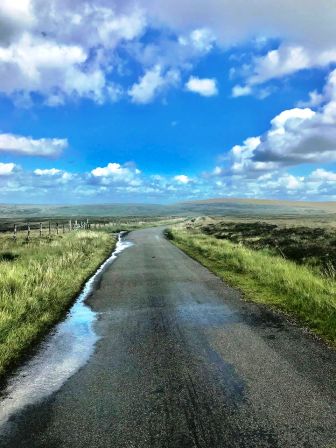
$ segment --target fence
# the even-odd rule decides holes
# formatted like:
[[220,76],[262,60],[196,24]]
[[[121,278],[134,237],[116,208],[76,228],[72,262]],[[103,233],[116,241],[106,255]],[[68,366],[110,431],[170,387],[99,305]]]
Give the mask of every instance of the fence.
[[19,240],[19,236],[28,242],[33,238],[48,238],[78,230],[94,230],[104,228],[108,226],[115,230],[116,232],[122,229],[126,229],[135,225],[140,225],[145,223],[151,219],[147,217],[135,218],[123,219],[118,218],[113,220],[101,219],[98,218],[96,222],[92,222],[88,219],[65,219],[40,221],[23,222],[19,220],[19,222],[13,224],[8,221],[0,224],[0,233],[8,235],[15,241]]
[[[29,241],[31,237],[33,232],[41,238],[45,236],[50,237],[50,239],[52,235],[59,235],[59,234],[81,229],[90,229],[92,225],[88,219],[84,221],[73,220],[58,222],[54,222],[50,221],[37,223],[37,222],[22,224],[24,223],[16,223],[12,225],[12,237],[14,241],[16,241],[19,233],[21,234],[25,234],[26,241]],[[7,226],[1,230],[6,233],[10,231]]]

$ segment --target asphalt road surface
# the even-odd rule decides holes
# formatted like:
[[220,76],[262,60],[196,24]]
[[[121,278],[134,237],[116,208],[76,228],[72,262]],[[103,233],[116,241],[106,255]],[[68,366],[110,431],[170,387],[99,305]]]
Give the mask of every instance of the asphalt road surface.
[[228,287],[202,266],[184,254],[163,237],[161,229],[147,229],[131,233],[127,238],[134,243],[108,268],[88,302],[99,315],[94,329],[100,338],[89,361],[63,385],[61,389],[41,402],[27,407],[11,418],[9,429],[2,434],[0,446],[20,448],[100,447],[127,448],[158,447],[166,448],[277,447],[336,448],[335,390],[335,352],[291,324],[260,307],[243,301],[237,291]]

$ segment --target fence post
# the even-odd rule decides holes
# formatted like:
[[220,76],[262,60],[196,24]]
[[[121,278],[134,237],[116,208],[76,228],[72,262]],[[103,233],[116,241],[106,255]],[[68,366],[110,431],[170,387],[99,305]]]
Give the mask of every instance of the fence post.
[[13,240],[16,241],[17,237],[17,226],[18,225],[14,224],[13,231]]
[[62,225],[63,231],[64,234],[65,232],[65,226],[64,221]]
[[49,238],[51,234],[51,224],[49,220],[48,224],[49,230],[48,228],[49,232]]
[[69,230],[71,233],[72,227],[72,222],[70,218],[69,223]]
[[30,238],[30,226],[28,222],[27,224],[27,242],[29,242]]
[[59,225],[57,221],[56,226],[56,233],[58,236],[59,230]]
[[40,223],[40,229],[39,233],[40,235],[40,239],[42,236],[42,223]]

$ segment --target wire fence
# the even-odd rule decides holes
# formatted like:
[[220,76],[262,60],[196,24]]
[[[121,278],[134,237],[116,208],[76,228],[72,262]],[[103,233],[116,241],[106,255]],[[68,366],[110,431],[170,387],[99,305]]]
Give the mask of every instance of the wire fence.
[[[83,229],[91,229],[91,224],[89,220],[83,221],[73,220],[75,221],[69,220],[70,221],[55,222],[49,221],[28,223],[15,223],[11,225],[7,225],[3,230],[2,228],[2,233],[8,234],[11,233],[13,240],[17,241],[19,237],[23,236],[26,241],[30,240],[32,236],[42,238],[47,237],[51,238],[53,235],[57,235],[62,234],[76,230]],[[11,230],[7,228],[11,226]]]
[[9,221],[0,223],[0,235],[5,235],[15,241],[22,240],[28,242],[33,238],[50,239],[50,240],[56,236],[79,230],[99,230],[107,227],[113,231],[117,232],[122,229],[126,230],[133,227],[137,227],[147,223],[152,222],[153,218],[148,217],[125,219],[118,218],[113,220],[103,219],[99,219],[92,221],[87,218],[74,219],[46,220],[24,222],[20,220],[14,223]]

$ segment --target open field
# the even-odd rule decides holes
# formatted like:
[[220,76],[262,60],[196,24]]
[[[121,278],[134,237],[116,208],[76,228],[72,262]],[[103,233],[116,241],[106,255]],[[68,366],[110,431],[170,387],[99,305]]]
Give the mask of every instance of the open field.
[[299,264],[304,264],[317,269],[321,273],[336,278],[336,227],[330,224],[322,226],[317,224],[303,225],[300,222],[285,224],[280,220],[274,220],[270,222],[265,222],[261,221],[255,222],[247,221],[229,222],[221,219],[213,220],[203,220],[193,221],[194,228],[207,235],[211,235],[218,239],[224,239],[232,242],[236,244],[242,244],[251,249],[267,251],[271,255],[279,255],[284,258],[295,262]]
[[112,217],[116,219],[135,218],[149,219],[154,217],[189,216],[195,216],[210,215],[231,218],[246,218],[263,219],[275,217],[281,217],[290,220],[300,218],[306,220],[314,220],[319,219],[327,222],[336,221],[336,202],[311,202],[240,199],[226,198],[228,199],[212,199],[201,201],[194,201],[164,205],[156,204],[100,204],[68,205],[18,205],[0,204],[0,217],[4,219],[33,219],[38,220],[42,218],[49,219],[90,218],[90,217],[107,219]]
[[300,265],[266,249],[254,250],[239,242],[233,242],[228,239],[220,239],[208,234],[203,233],[199,228],[190,226],[179,226],[175,227],[168,231],[168,236],[176,245],[215,273],[221,278],[233,286],[240,288],[248,299],[271,306],[294,317],[317,334],[321,336],[335,344],[336,340],[336,283],[332,276],[325,276],[315,268],[305,265]]
[[0,233],[6,233],[13,236],[13,227],[16,226],[17,232],[23,238],[27,236],[28,224],[32,234],[39,235],[40,231],[40,226],[42,226],[42,236],[49,236],[49,226],[51,235],[66,233],[70,231],[70,225],[79,227],[81,223],[86,224],[87,222],[92,230],[100,230],[116,232],[133,230],[140,228],[181,222],[186,219],[182,217],[125,217],[116,218],[106,217],[94,217],[89,219],[85,217],[77,217],[71,220],[71,217],[61,218],[49,218],[43,217],[37,218],[0,218]]

